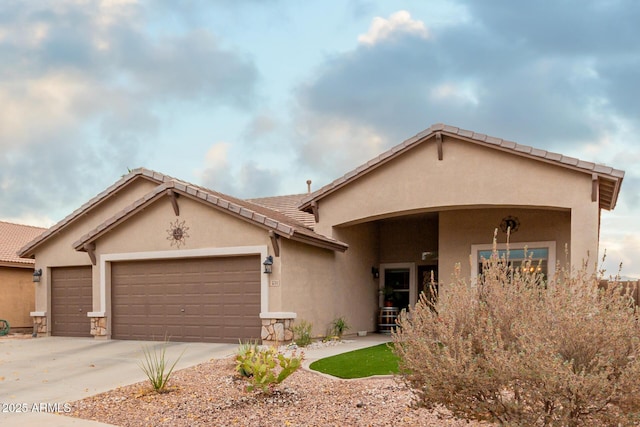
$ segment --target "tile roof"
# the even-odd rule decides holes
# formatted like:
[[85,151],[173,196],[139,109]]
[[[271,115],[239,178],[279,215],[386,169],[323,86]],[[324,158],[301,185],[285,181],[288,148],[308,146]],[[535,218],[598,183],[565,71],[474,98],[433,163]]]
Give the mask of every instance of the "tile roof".
[[250,202],[279,212],[289,217],[294,219],[303,224],[308,228],[313,229],[315,222],[313,214],[299,210],[298,207],[302,199],[308,195],[306,192],[302,194],[287,195],[249,199],[246,200]]
[[65,227],[92,210],[96,208],[103,202],[115,193],[126,186],[139,177],[143,177],[158,183],[171,180],[173,178],[145,168],[139,168],[133,170],[87,202],[60,221],[48,229],[41,235],[29,242],[19,250],[19,255],[23,257],[33,257],[35,248],[46,241],[47,239],[56,234]]
[[0,266],[32,267],[36,261],[32,259],[18,257],[17,252],[23,245],[44,232],[46,228],[37,227],[0,221]]
[[77,250],[84,250],[84,246],[96,240],[105,233],[124,221],[129,215],[133,214],[166,194],[167,190],[172,190],[184,196],[193,198],[249,222],[269,230],[283,237],[328,249],[343,251],[347,249],[348,245],[331,238],[315,233],[302,223],[282,213],[269,208],[175,179],[172,179],[163,183],[147,194],[102,223],[73,243],[73,247]]
[[313,232],[308,226],[309,220],[299,221],[309,214],[300,213],[293,217],[287,216],[284,212],[272,209],[266,204],[256,204],[204,188],[146,168],[136,168],[87,202],[37,237],[19,249],[20,255],[24,257],[33,257],[36,248],[50,238],[85,214],[97,208],[111,196],[138,178],[148,179],[159,184],[171,182],[178,183],[188,188],[190,193],[201,194],[209,193],[214,197],[220,194],[221,206],[229,202],[230,209],[239,211],[239,207],[244,206],[244,213],[251,211],[266,218],[280,218],[274,221],[282,228],[293,231],[298,239],[310,233],[309,237],[313,240],[317,238],[324,239],[331,245],[337,243],[338,247],[346,249],[347,245]]
[[300,210],[309,211],[311,207],[311,203],[320,199],[401,154],[438,134],[446,136],[450,136],[480,145],[497,149],[514,154],[597,176],[599,180],[600,208],[611,210],[615,207],[621,183],[624,177],[624,172],[605,165],[588,162],[556,153],[519,144],[515,142],[478,133],[460,128],[438,123],[395,146],[316,191],[303,197],[298,207]]

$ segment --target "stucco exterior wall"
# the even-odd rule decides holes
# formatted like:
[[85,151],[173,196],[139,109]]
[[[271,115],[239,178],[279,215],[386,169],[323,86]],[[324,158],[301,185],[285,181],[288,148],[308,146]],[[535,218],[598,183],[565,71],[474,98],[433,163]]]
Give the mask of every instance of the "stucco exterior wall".
[[47,313],[49,318],[50,299],[49,294],[50,287],[49,268],[57,266],[79,266],[91,264],[88,255],[82,252],[76,252],[71,245],[82,236],[102,222],[152,190],[157,185],[145,179],[136,179],[104,203],[86,214],[79,217],[74,223],[69,225],[36,249],[36,269],[42,269],[43,273],[39,284],[35,285],[35,311]]
[[[108,317],[110,309],[109,267],[107,263],[106,307],[101,307],[101,264],[99,260],[102,255],[113,254],[155,252],[172,253],[171,256],[180,256],[180,251],[185,252],[185,257],[190,256],[186,251],[195,249],[252,246],[268,246],[272,254],[267,231],[187,197],[179,197],[180,216],[175,216],[169,197],[163,197],[130,218],[97,240],[95,253],[98,260],[97,264],[93,269],[93,305],[96,312],[106,311]],[[188,228],[184,244],[179,247],[168,238],[171,225],[177,221]],[[274,272],[271,276],[276,281],[279,277],[279,260],[274,257]]]
[[[599,210],[598,203],[591,200],[592,184],[591,175],[494,149],[484,147],[446,136],[443,143],[444,160],[439,161],[435,142],[429,140],[321,199],[319,203],[320,220],[316,228],[318,232],[336,237],[335,227],[390,217],[428,211],[434,212],[465,208],[526,207],[544,209],[561,209],[571,211],[572,223],[572,265],[578,265],[588,252],[597,255]],[[440,227],[440,241],[448,238]]]
[[334,317],[345,316],[351,326],[350,333],[354,333],[358,331],[375,331],[376,327],[378,307],[378,296],[379,280],[372,275],[371,268],[377,265],[380,250],[379,227],[374,223],[365,223],[336,229],[336,235],[338,239],[350,245],[346,252],[336,254],[336,277],[340,290]]
[[[521,242],[556,241],[555,251],[558,261],[563,265],[569,260],[565,258],[565,246],[571,248],[571,213],[567,210],[554,210],[503,208],[497,209],[477,209],[444,211],[440,213],[439,227],[441,236],[447,236],[440,241],[439,262],[439,278],[444,287],[453,281],[455,265],[460,264],[462,277],[466,279],[471,275],[470,257],[472,244],[491,244],[495,229],[499,227],[503,217],[510,216],[517,217],[520,222],[519,229],[510,236],[510,243],[515,244]],[[506,234],[499,230],[497,235],[498,243],[506,243]]]
[[32,328],[33,324],[29,313],[34,310],[35,285],[32,281],[33,269],[30,265],[28,268],[6,267],[0,267],[0,318],[8,321],[12,329],[19,328]]
[[[337,254],[332,251],[318,248],[292,241],[281,241],[281,250],[280,257],[273,259],[279,261],[281,275],[279,281],[278,287],[269,287],[270,294],[278,294],[278,300],[274,307],[274,311],[295,312],[297,316],[295,322],[305,321],[311,323],[313,327],[312,334],[316,336],[323,336],[331,320],[342,313],[342,291],[340,283],[336,279],[335,258]],[[279,280],[272,276],[271,280]]]
[[292,241],[284,241],[281,247],[281,272],[279,288],[270,288],[270,293],[279,295],[280,304],[275,304],[276,310],[288,311],[297,313],[296,322],[305,321],[312,323],[314,336],[325,336],[329,331],[331,323],[338,317],[344,317],[350,327],[347,333],[352,334],[358,331],[375,331],[378,298],[377,279],[373,279],[370,268],[376,264],[378,249],[378,232],[375,224],[364,224],[337,231],[342,242],[360,242],[354,248],[342,253],[319,248]]

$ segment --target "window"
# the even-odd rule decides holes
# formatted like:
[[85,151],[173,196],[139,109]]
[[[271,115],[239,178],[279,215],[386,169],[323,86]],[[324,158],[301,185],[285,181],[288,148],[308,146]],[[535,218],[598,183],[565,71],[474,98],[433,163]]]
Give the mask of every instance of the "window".
[[[521,267],[526,259],[531,257],[532,261],[531,268],[536,269],[543,274],[545,280],[549,277],[553,276],[555,272],[556,257],[555,250],[556,245],[555,241],[548,241],[544,242],[531,242],[513,243],[509,245],[508,255],[509,264],[515,267]],[[493,245],[472,245],[471,255],[472,263],[472,269],[471,273],[472,281],[474,281],[482,271],[482,259],[490,259],[493,249]],[[506,244],[497,245],[498,254],[500,258],[506,257],[507,249]]]

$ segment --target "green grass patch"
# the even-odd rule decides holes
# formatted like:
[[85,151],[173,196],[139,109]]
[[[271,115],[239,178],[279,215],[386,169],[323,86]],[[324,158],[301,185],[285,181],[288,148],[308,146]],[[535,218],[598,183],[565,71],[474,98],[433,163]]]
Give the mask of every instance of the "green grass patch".
[[310,365],[310,369],[344,379],[361,378],[376,375],[380,375],[397,374],[399,370],[398,365],[398,358],[393,352],[391,348],[393,344],[382,344],[329,357],[315,361]]

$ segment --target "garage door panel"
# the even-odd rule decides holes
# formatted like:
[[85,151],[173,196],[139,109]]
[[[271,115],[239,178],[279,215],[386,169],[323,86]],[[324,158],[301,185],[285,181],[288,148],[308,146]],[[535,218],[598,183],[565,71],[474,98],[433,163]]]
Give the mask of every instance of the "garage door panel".
[[119,339],[164,339],[165,333],[174,341],[238,342],[238,340],[259,339],[261,324],[259,317],[261,265],[258,256],[242,256],[193,259],[156,260],[112,263],[112,337]]
[[76,267],[56,267],[51,269],[51,334],[57,336],[90,337],[90,321],[86,314],[92,310],[92,266],[78,266]]

